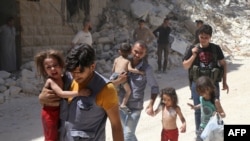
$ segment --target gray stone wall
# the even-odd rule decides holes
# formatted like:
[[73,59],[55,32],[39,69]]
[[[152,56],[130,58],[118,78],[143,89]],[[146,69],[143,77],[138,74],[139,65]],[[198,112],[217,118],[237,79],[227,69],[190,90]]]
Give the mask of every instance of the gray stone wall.
[[[22,28],[21,37],[22,59],[22,63],[28,62],[28,61],[32,60],[34,55],[38,52],[42,50],[49,49],[58,49],[66,51],[70,46],[71,39],[72,39],[76,32],[82,28],[82,22],[75,23],[71,23],[67,21],[67,10],[63,7],[62,3],[67,0],[46,0],[34,1],[20,0],[20,18],[21,22],[20,23]],[[90,7],[90,16],[94,26],[97,24],[99,15],[100,15],[105,7],[106,7],[109,0],[91,0]]]

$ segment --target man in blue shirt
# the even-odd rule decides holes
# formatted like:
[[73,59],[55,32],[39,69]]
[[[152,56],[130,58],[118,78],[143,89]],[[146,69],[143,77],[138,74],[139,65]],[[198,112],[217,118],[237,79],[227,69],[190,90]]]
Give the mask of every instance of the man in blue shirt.
[[[133,46],[132,49],[131,53],[133,57],[130,60],[133,68],[135,68],[141,71],[145,72],[145,74],[144,75],[128,72],[128,82],[131,88],[131,94],[129,98],[127,103],[127,107],[131,110],[130,114],[120,111],[121,121],[123,126],[124,136],[124,141],[137,141],[137,136],[136,138],[135,132],[141,113],[143,109],[144,96],[145,94],[144,92],[147,84],[150,86],[151,90],[151,96],[149,104],[146,108],[146,110],[147,114],[152,116],[153,114],[153,105],[156,98],[159,93],[159,87],[154,76],[153,70],[151,66],[143,59],[145,56],[147,52],[147,47],[144,41],[136,41]],[[125,94],[124,90],[121,89],[119,93],[119,98],[121,102],[122,99],[124,94]]]

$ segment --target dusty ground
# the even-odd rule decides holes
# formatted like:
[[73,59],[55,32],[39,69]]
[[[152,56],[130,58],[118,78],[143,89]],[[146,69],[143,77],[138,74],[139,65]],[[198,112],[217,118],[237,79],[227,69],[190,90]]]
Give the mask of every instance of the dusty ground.
[[[13,97],[8,101],[0,105],[0,140],[5,141],[43,141],[43,136],[41,123],[40,116],[40,106],[38,102],[37,96],[21,96],[19,97]],[[250,58],[236,57],[232,60],[228,62],[228,84],[230,88],[229,95],[224,91],[221,92],[221,102],[227,116],[224,120],[225,124],[250,124],[250,104],[249,102],[250,98],[249,93],[250,89],[249,85],[250,81],[249,77],[250,69]],[[168,74],[163,74],[157,77],[158,82],[161,88],[167,86],[171,86],[176,87],[179,98],[179,104],[186,119],[187,123],[187,129],[186,133],[180,133],[179,140],[182,141],[190,141],[194,140],[194,116],[193,111],[185,104],[188,102],[193,102],[189,99],[190,95],[187,78],[187,72],[181,67],[173,68],[166,73]],[[145,114],[144,110],[138,125],[136,133],[139,141],[160,141],[161,123],[161,118],[160,114],[155,117],[151,117]],[[107,141],[111,141],[110,125],[107,121]],[[145,104],[147,104],[149,95],[145,96]],[[178,125],[180,125],[180,122],[178,118]]]

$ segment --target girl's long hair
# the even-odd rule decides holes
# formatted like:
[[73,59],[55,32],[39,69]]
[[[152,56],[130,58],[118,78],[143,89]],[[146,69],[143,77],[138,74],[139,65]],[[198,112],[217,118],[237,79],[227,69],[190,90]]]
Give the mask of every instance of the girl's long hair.
[[213,82],[209,77],[205,76],[203,76],[199,77],[196,81],[196,89],[199,94],[202,93],[206,92],[204,91],[209,91],[209,93],[211,97],[210,101],[214,104],[216,96],[218,93],[218,92]]

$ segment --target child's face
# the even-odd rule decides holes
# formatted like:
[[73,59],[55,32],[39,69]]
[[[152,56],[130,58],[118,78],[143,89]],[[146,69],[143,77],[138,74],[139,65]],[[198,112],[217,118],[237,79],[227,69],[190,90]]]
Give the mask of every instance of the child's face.
[[211,98],[210,93],[208,90],[204,90],[206,91],[200,93],[200,94],[205,100],[209,100]]
[[201,45],[206,47],[207,45],[208,47],[211,37],[209,34],[202,33],[200,34],[199,35],[199,40]]
[[165,94],[163,94],[162,99],[163,104],[164,103],[166,107],[171,107],[172,106],[172,102],[171,97]]
[[61,78],[62,72],[62,67],[59,65],[58,60],[52,57],[53,58],[46,58],[43,63],[44,64],[44,68],[48,76],[52,78],[53,79],[57,79]]

